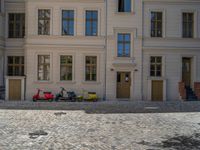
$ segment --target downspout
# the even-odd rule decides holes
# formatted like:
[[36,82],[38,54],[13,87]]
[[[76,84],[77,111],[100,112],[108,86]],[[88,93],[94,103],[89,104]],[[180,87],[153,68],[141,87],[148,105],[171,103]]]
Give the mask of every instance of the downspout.
[[105,11],[106,9],[105,16],[105,65],[104,80],[104,95],[103,100],[107,100],[107,95],[106,94],[107,90],[106,92],[107,86],[107,81],[106,83],[107,79],[107,38],[108,34],[107,31],[108,31],[107,27],[108,23],[107,24],[108,19],[107,21],[108,17],[108,2],[109,1],[105,0]]
[[143,75],[143,68],[144,70],[143,61],[144,60],[143,56],[144,52],[143,54],[143,47],[144,43],[143,45],[144,39],[144,3],[142,0],[142,43],[141,47],[142,45],[141,49],[142,47],[141,52],[141,56],[142,54],[141,59],[141,68],[142,66],[141,71],[141,99],[144,100],[143,82],[144,82]]

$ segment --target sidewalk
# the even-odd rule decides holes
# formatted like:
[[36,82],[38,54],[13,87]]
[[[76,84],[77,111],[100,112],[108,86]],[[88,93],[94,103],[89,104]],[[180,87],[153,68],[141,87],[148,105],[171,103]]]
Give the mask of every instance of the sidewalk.
[[200,101],[189,101],[191,102],[178,101],[168,102],[170,101],[162,102],[158,102],[136,101],[111,101],[89,102],[38,102],[22,101],[18,102],[0,101],[0,109],[19,109],[44,110],[77,110],[84,111],[87,113],[140,113],[155,113],[176,112],[200,112]]

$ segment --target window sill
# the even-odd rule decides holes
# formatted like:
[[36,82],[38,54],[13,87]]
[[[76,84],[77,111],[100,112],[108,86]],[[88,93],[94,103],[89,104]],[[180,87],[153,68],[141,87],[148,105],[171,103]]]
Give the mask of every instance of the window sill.
[[98,84],[102,84],[98,81],[84,81],[81,83],[85,84],[89,84],[93,85]]
[[115,12],[116,15],[135,15],[135,12],[131,11],[132,12]]
[[52,81],[34,81],[34,84],[52,84],[54,82]]
[[58,81],[57,84],[76,84],[76,82],[74,81]]
[[166,78],[161,76],[162,77],[152,77],[150,76],[146,79],[151,80],[166,80]]

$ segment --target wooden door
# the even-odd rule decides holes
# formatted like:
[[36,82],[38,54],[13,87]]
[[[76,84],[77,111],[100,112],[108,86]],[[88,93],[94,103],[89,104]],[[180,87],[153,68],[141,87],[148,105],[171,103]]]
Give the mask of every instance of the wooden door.
[[185,85],[190,87],[191,81],[191,58],[183,58],[182,61],[182,80],[185,84]]
[[9,100],[21,100],[21,80],[17,79],[9,79]]
[[117,75],[117,98],[130,98],[130,90],[131,82],[131,78],[130,74],[132,73],[128,72],[118,72]]
[[161,80],[156,80],[152,81],[152,101],[163,101],[163,81]]

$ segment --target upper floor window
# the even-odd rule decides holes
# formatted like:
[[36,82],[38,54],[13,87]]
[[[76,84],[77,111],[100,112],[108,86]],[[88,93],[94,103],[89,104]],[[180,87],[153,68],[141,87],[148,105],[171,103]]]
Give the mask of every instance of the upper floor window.
[[158,56],[154,56],[150,57],[150,76],[153,77],[161,77],[162,75],[162,57]]
[[86,64],[85,73],[85,80],[88,81],[96,81],[97,79],[97,57],[95,56],[86,56],[86,61],[85,59]]
[[131,34],[129,33],[119,33],[118,36],[118,45],[117,43],[118,51],[118,57],[130,57],[131,42]]
[[98,11],[88,10],[86,12],[86,36],[97,36],[98,30]]
[[131,1],[133,0],[118,0],[118,12],[131,12]]
[[182,20],[183,21],[182,24],[182,33],[183,31],[182,36],[185,38],[191,38],[193,37],[194,29],[194,14],[192,13],[183,13],[182,16],[183,17]]
[[7,66],[8,64],[7,75],[10,76],[23,76],[24,74],[24,57],[22,56],[8,56],[8,61]]
[[0,0],[0,14],[2,11],[2,0]]
[[23,13],[9,13],[9,17],[8,22],[9,30],[8,37],[11,38],[23,38],[25,34],[25,14]]
[[38,35],[50,35],[50,9],[39,9],[38,12]]
[[74,35],[74,10],[63,10],[62,13],[62,35]]
[[50,56],[48,55],[38,55],[38,80],[42,81],[46,81],[50,80]]
[[60,80],[65,81],[71,81],[72,79],[72,56],[60,56]]
[[163,17],[162,12],[151,12],[151,37],[162,37],[162,25],[163,27],[162,19],[163,21],[162,17],[162,15]]

